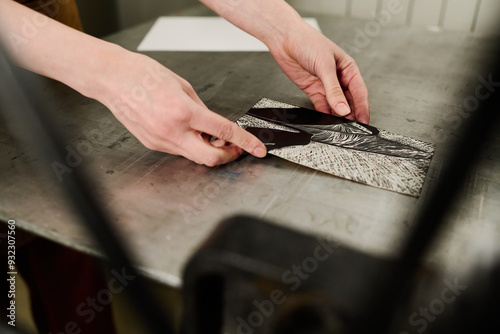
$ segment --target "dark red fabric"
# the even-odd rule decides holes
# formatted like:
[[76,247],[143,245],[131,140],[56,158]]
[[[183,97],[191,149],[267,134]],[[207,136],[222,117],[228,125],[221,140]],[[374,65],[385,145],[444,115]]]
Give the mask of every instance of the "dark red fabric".
[[[100,307],[98,312],[94,310],[95,317],[89,322],[89,315],[84,315],[82,311],[89,312],[92,308],[88,303],[89,298],[94,299],[102,289],[108,289],[107,284],[99,261],[92,257],[70,249],[44,239],[39,238],[22,248],[18,253],[17,259],[18,269],[27,283],[30,289],[33,314],[40,333],[50,333],[54,334],[67,333],[112,334],[116,333],[113,321],[111,308],[110,304]],[[76,311],[80,306],[80,312]]]

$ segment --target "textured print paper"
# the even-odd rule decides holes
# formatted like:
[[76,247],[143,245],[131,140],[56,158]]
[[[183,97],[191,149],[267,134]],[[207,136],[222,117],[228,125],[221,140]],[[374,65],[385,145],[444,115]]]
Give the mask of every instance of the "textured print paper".
[[[313,134],[311,141],[308,145],[291,146],[275,149],[270,149],[268,153],[300,165],[350,180],[412,196],[418,197],[427,173],[432,157],[435,145],[378,129],[379,133],[375,136],[364,136],[362,126],[354,122],[346,124],[321,126],[301,125],[292,125],[288,126],[277,124],[245,114],[236,123],[243,128],[250,127],[266,128],[297,132],[295,129],[305,130]],[[264,98],[256,104],[253,108],[296,108],[298,107]]]

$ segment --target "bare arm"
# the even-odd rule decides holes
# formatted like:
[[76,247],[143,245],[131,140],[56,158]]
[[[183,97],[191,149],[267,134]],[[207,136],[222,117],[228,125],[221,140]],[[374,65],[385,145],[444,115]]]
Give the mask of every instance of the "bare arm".
[[[27,69],[62,82],[88,97],[95,99],[106,105],[121,122],[148,148],[173,154],[181,155],[195,162],[212,166],[225,163],[235,159],[245,150],[259,157],[265,156],[265,146],[259,140],[230,121],[208,110],[198,97],[189,83],[149,57],[128,51],[118,46],[90,36],[68,27],[31,10],[11,0],[0,0],[0,40],[17,63]],[[202,134],[208,134],[220,138],[215,142],[209,142],[209,136]],[[228,141],[233,145],[223,145]]]
[[295,10],[282,0],[200,0],[205,4],[232,23],[261,40],[266,44],[279,65],[291,80],[308,95],[318,111],[344,116],[365,123],[369,123],[368,91],[357,66],[353,59],[349,56],[338,46],[304,22]]

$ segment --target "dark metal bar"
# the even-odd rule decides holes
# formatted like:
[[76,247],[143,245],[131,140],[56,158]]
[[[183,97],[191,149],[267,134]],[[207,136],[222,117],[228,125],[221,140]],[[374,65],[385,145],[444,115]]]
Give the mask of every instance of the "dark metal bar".
[[408,8],[407,12],[406,23],[407,25],[411,25],[413,19],[413,15],[415,3],[415,0],[410,0],[408,4]]
[[[98,204],[96,199],[91,196],[89,179],[80,174],[80,170],[75,170],[65,177],[62,187],[74,209],[82,219],[82,221],[92,234],[106,255],[112,268],[119,271],[124,270],[127,274],[135,277],[126,288],[133,306],[142,318],[146,327],[152,333],[174,333],[170,324],[165,320],[165,316],[152,294],[146,286],[146,282],[131,263],[131,257],[123,243],[119,238],[119,234],[109,222],[108,217]],[[0,46],[0,100],[4,106],[9,105],[2,110],[4,116],[14,135],[22,142],[37,149],[49,163],[47,163],[48,169],[51,161],[64,161],[65,157],[63,141],[59,138],[59,132],[49,119],[49,105],[39,94],[36,83],[37,76],[13,66],[5,51]]]
[[470,32],[474,32],[476,28],[478,18],[481,5],[481,0],[477,0],[474,12],[473,19],[472,24],[471,22]]
[[[438,231],[444,224],[445,216],[455,202],[468,174],[475,165],[482,148],[487,147],[489,135],[500,121],[500,93],[497,88],[488,99],[480,103],[479,109],[472,113],[468,119],[464,119],[463,123],[459,130],[461,134],[454,145],[450,158],[445,161],[438,180],[433,186],[432,191],[424,201],[421,210],[414,221],[414,227],[403,246],[400,256],[400,269],[393,279],[387,282],[386,286],[380,289],[379,302],[383,302],[380,318],[382,322],[386,319],[397,316],[396,311],[405,298],[405,292],[409,291],[412,278],[429,249]],[[498,80],[500,76],[500,63],[493,64],[491,73],[493,80]],[[494,54],[500,55],[498,48]]]
[[437,25],[440,27],[443,27],[447,9],[448,1],[449,0],[441,0],[441,5],[439,17]]

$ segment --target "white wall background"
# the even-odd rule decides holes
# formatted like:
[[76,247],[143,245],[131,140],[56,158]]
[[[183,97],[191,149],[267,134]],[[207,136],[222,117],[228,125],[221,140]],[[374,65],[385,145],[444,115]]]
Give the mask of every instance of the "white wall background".
[[444,29],[466,31],[488,34],[500,34],[500,0],[287,0],[291,5],[298,9],[313,14],[332,14],[349,17],[360,18],[373,18],[375,14],[386,8],[389,1],[398,1],[404,10],[393,18],[390,24],[401,24],[427,26],[436,26]]
[[[402,24],[426,26],[436,26],[446,29],[484,33],[493,33],[500,34],[500,0],[287,0],[293,7],[311,14],[320,14],[324,13],[357,18],[373,18],[375,14],[387,7],[389,1],[398,1],[403,9],[402,13],[391,17],[391,24]],[[84,26],[91,34],[100,35],[131,26],[159,16],[192,6],[201,5],[198,0],[77,0]]]
[[194,6],[201,6],[200,2],[196,0],[76,0],[84,28],[86,32],[92,35],[101,36],[156,18],[162,15],[172,14],[174,12]]

